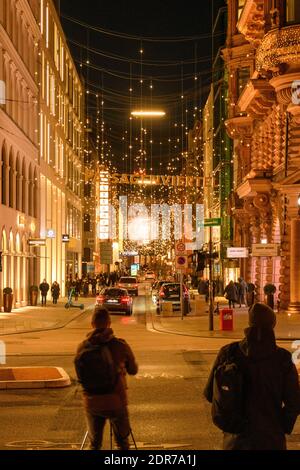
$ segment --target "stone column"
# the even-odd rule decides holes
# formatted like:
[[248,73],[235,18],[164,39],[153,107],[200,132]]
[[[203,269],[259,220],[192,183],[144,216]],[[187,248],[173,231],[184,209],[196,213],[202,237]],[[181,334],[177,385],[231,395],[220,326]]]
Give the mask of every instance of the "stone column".
[[288,313],[300,313],[300,254],[300,217],[296,218],[291,219],[291,227],[290,260],[290,300],[288,308]]

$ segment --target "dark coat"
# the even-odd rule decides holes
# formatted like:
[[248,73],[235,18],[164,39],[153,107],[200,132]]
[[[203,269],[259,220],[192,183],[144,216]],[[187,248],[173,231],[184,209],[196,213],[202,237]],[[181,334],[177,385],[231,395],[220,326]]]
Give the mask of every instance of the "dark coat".
[[236,302],[238,301],[238,292],[236,287],[234,283],[230,284],[229,284],[225,287],[224,294],[224,295],[227,294],[227,299],[231,301]]
[[[273,330],[258,330],[256,326],[245,330],[245,338],[239,343],[240,349],[244,355],[245,361],[244,365],[245,373],[245,413],[248,424],[243,434],[232,434],[224,433],[224,439],[223,446],[224,450],[286,450],[286,435],[291,433],[300,410],[300,390],[297,371],[290,354],[287,350],[277,347]],[[214,371],[226,358],[233,343],[221,348],[214,365],[204,392],[206,399],[210,402],[212,401],[213,381]]]
[[125,340],[115,337],[111,328],[104,329],[96,329],[89,333],[86,340],[81,343],[78,347],[77,354],[81,352],[85,347],[87,341],[94,345],[106,343],[111,353],[112,357],[120,372],[119,378],[114,392],[110,394],[100,395],[92,395],[84,392],[84,404],[87,410],[97,413],[101,411],[114,410],[122,408],[127,406],[127,395],[126,372],[130,375],[134,375],[138,372],[138,367],[131,349]]
[[50,287],[48,283],[44,282],[40,284],[39,288],[41,292],[42,295],[47,295],[48,291]]
[[52,297],[56,299],[58,299],[60,294],[60,288],[59,284],[53,284],[51,288]]

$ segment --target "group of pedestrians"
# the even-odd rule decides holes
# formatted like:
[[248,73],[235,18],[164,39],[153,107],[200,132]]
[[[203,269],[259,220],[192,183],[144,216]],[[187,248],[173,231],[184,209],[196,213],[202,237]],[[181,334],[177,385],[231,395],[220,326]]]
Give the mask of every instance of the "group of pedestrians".
[[[50,289],[50,287],[45,278],[42,283],[41,283],[39,287],[41,295],[41,305],[42,305],[46,306],[47,296]],[[53,304],[57,304],[58,299],[60,295],[60,286],[58,282],[54,281],[51,286],[51,292],[52,300]]]
[[[239,308],[243,305],[247,307],[248,303],[247,295],[249,290],[247,282],[241,277],[239,277],[238,282],[230,281],[226,286],[223,293],[225,297],[229,301],[229,306],[235,308],[235,304],[239,304]],[[250,301],[251,303],[251,298]],[[251,304],[252,305],[253,301]]]
[[66,291],[69,296],[71,289],[75,291],[75,297],[82,295],[87,298],[90,295],[95,296],[103,287],[110,286],[115,286],[119,279],[121,275],[121,273],[117,271],[113,271],[110,273],[101,273],[97,275],[92,277],[88,275],[83,275],[81,279],[76,275],[74,279],[70,275],[66,281]]
[[[203,393],[205,398],[212,403],[212,420],[223,432],[223,450],[286,450],[286,435],[291,433],[300,411],[300,390],[297,370],[288,351],[276,345],[274,331],[276,316],[270,307],[261,303],[256,303],[249,310],[249,326],[245,331],[245,337],[240,341],[234,342],[222,347],[216,358]],[[75,359],[75,367],[78,379],[83,389],[83,398],[91,450],[101,450],[104,427],[106,420],[110,420],[118,448],[122,450],[129,450],[129,436],[131,432],[128,411],[128,405],[126,389],[126,374],[135,375],[139,369],[131,348],[124,339],[116,338],[111,327],[111,320],[108,311],[102,307],[97,306],[92,317],[92,330],[84,341],[79,345]]]

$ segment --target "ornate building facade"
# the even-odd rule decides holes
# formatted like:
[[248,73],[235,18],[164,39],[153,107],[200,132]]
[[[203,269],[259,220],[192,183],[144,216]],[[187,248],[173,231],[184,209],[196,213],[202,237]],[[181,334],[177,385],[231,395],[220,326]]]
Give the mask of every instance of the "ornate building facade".
[[39,186],[40,167],[38,130],[38,48],[40,33],[38,25],[39,9],[37,0],[1,0],[0,5],[0,78],[1,88],[0,121],[0,249],[2,261],[0,276],[0,308],[3,288],[8,287],[13,289],[14,305],[18,307],[28,304],[28,285],[38,283],[38,249],[28,246],[28,239],[39,237],[39,213],[40,209]]
[[[61,25],[52,0],[1,0],[0,5],[0,258],[0,306],[1,310],[3,288],[10,287],[13,291],[13,307],[27,306],[30,286],[38,284],[45,277],[50,285],[55,279],[60,283],[62,296],[65,292],[65,281],[67,274],[81,274],[82,230],[82,183],[84,115],[84,94],[83,87],[71,57]],[[67,235],[68,242],[64,241],[62,235]],[[36,245],[39,240],[44,246]]]
[[[278,303],[282,311],[300,312],[299,283],[300,277],[298,199],[300,192],[300,100],[297,93],[300,77],[300,6],[297,0],[246,0],[241,11],[238,0],[228,0],[229,15],[226,47],[223,52],[229,75],[229,94],[227,130],[233,142],[234,178],[230,207],[234,222],[233,245],[249,248],[253,255],[240,261],[240,273],[247,281],[255,283],[258,300],[264,300],[263,287],[269,283],[275,284]],[[266,244],[274,251],[271,256],[257,256],[253,249],[255,244],[261,245]]]

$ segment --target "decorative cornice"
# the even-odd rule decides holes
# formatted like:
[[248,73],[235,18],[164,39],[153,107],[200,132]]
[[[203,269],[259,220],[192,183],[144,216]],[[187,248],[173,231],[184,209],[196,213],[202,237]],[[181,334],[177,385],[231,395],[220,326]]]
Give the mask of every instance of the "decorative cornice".
[[276,71],[281,64],[300,64],[300,25],[292,25],[279,29],[272,29],[263,38],[256,54],[256,67],[257,71],[268,70]]
[[236,191],[239,197],[242,198],[249,197],[253,197],[257,196],[258,193],[269,193],[272,187],[270,179],[260,178],[251,178],[253,179],[248,179],[237,187]]
[[246,0],[245,5],[239,20],[237,24],[238,29],[250,43],[253,43],[257,47],[263,38],[264,34],[265,19],[264,14],[264,0]]
[[226,129],[228,134],[232,139],[245,138],[250,138],[253,132],[253,119],[252,117],[244,116],[239,116],[226,120],[225,123]]
[[[288,74],[278,75],[274,77],[269,81],[270,85],[274,88],[277,96],[277,100],[280,104],[289,105],[292,99],[292,82],[299,80],[299,73],[290,73]],[[299,65],[300,63],[300,55],[299,57]]]
[[11,60],[15,65],[22,75],[27,84],[27,86],[31,88],[35,95],[38,91],[38,87],[32,76],[26,66],[22,59],[16,50],[2,24],[0,22],[0,34],[1,38],[2,46],[5,51],[4,56],[5,60]]
[[274,88],[270,85],[268,81],[264,79],[250,79],[248,83],[245,87],[237,103],[239,107],[242,112],[246,112],[255,118],[265,118],[266,115],[271,107],[274,105],[276,97],[275,98]]

